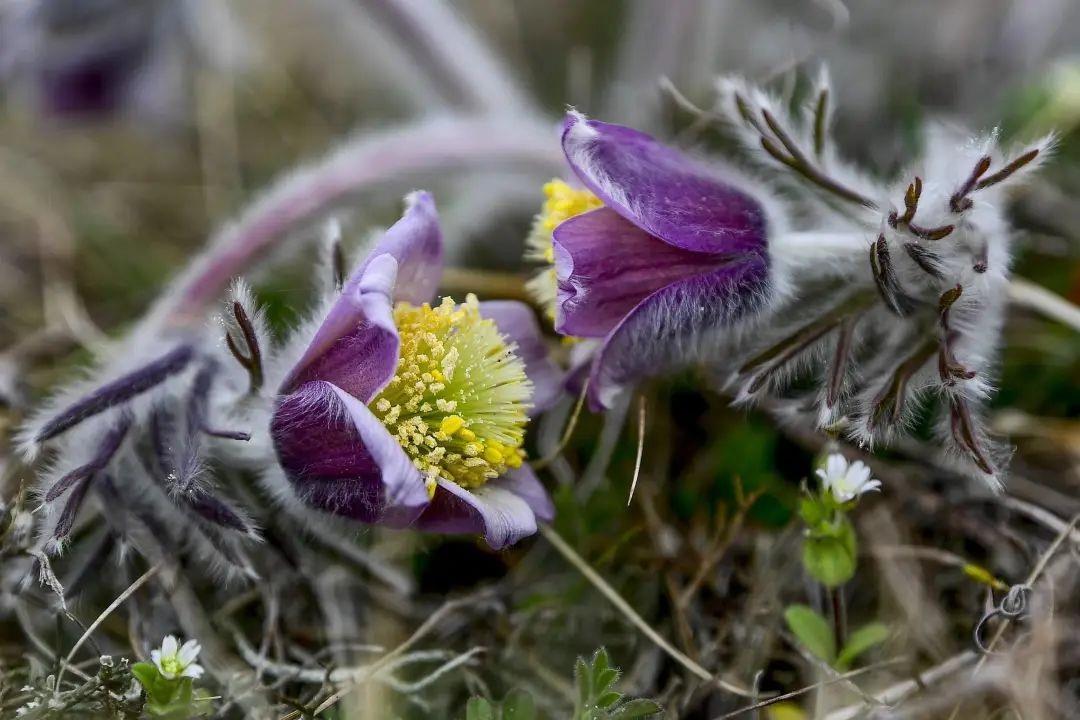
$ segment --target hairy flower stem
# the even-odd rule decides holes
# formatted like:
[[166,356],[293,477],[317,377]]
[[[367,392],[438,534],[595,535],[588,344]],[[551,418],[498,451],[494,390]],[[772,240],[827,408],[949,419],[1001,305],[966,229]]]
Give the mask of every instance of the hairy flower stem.
[[474,167],[533,167],[545,176],[562,172],[562,159],[546,125],[513,118],[480,117],[421,121],[398,130],[361,135],[309,168],[289,174],[211,241],[207,254],[188,269],[156,307],[147,322],[162,327],[189,327],[198,322],[206,309],[234,277],[242,273],[288,237],[288,231],[314,219],[335,204],[368,188],[405,180],[418,174]]

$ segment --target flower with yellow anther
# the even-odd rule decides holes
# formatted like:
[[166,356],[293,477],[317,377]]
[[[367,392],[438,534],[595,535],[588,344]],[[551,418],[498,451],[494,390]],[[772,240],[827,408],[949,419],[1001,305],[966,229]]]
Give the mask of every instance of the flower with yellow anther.
[[282,379],[268,424],[278,468],[264,476],[272,491],[295,506],[369,524],[427,532],[480,534],[492,549],[502,549],[537,531],[538,523],[553,519],[555,509],[542,483],[523,459],[522,443],[529,413],[551,406],[562,393],[562,373],[548,356],[539,325],[529,306],[513,300],[478,301],[471,295],[460,305],[448,298],[437,299],[442,267],[442,237],[432,196],[420,191],[409,196],[403,217],[377,240],[367,258],[352,272],[310,336],[305,330],[306,348]]
[[369,406],[423,475],[430,496],[434,495],[439,477],[465,488],[477,488],[513,468],[521,467],[524,452],[521,448],[533,389],[522,361],[514,352],[515,348],[500,333],[494,322],[481,316],[477,299],[471,293],[461,305],[445,297],[438,306],[398,303],[393,314],[400,337],[400,358],[395,375]]
[[550,320],[555,321],[557,284],[554,265],[555,261],[552,234],[555,228],[566,220],[602,206],[602,201],[587,189],[574,187],[559,179],[553,179],[543,186],[545,200],[539,214],[535,216],[531,230],[526,242],[526,259],[533,262],[542,263],[545,267],[527,283],[527,288],[532,296],[541,306]]

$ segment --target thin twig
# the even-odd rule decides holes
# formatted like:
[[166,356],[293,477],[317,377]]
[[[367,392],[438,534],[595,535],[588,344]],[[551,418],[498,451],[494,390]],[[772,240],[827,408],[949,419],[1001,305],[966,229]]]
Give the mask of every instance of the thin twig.
[[628,507],[632,501],[639,479],[644,447],[646,416],[646,397],[642,396],[639,403],[638,432],[638,440],[634,471],[630,490],[627,502]]
[[118,596],[91,624],[71,649],[57,673],[56,690],[59,693],[60,683],[66,668],[71,662],[76,653],[99,625],[129,597],[159,572],[162,564],[158,563],[150,568]]
[[906,662],[906,658],[895,658],[847,672],[837,677],[828,679],[800,689],[771,697],[767,699],[714,718],[712,720],[728,720],[748,712],[756,711],[773,704],[785,701],[834,684],[843,683],[853,678],[881,669]]
[[576,426],[587,396],[589,381],[586,377],[578,397],[572,414],[563,434],[555,448],[546,456],[530,464],[534,470],[540,470],[556,460],[568,443]]
[[[974,661],[977,657],[975,652],[969,650],[956,655],[925,671],[918,673],[914,679],[901,682],[891,686],[880,692],[874,694],[874,699],[884,705],[892,706],[926,687],[948,678]],[[858,717],[862,717],[866,710],[865,703],[862,702],[837,709],[826,716],[825,720],[853,720]]]
[[[356,678],[337,690],[316,707],[312,714],[316,716],[334,705],[364,682],[369,679],[399,656],[406,652],[441,622],[444,617],[464,605],[476,603],[476,595],[449,601],[431,614],[408,639],[367,667],[363,677]],[[302,715],[297,711],[284,716],[281,720],[296,720]]]
[[737,695],[748,698],[753,696],[751,691],[718,678],[693,660],[675,648],[643,619],[575,550],[550,526],[540,525],[540,532],[568,562],[572,565],[618,609],[636,627],[650,640],[677,662],[701,680],[710,683],[714,683],[720,688]]
[[1030,281],[1014,276],[1011,280],[1008,289],[1009,298],[1012,302],[1035,311],[1050,319],[1060,322],[1070,327],[1074,330],[1080,332],[1080,308],[1068,300]]

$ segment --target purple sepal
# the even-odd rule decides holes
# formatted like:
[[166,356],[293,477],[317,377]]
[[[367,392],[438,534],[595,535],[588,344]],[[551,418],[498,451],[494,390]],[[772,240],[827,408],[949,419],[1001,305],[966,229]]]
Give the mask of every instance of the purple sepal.
[[307,383],[320,380],[331,382],[366,402],[376,395],[393,376],[398,361],[399,339],[393,317],[391,295],[396,277],[397,263],[393,256],[384,253],[365,264],[361,277],[351,280],[320,326],[304,354],[282,383],[280,393],[288,393]]
[[406,208],[401,218],[388,229],[369,252],[365,260],[346,283],[346,288],[364,274],[370,264],[381,255],[390,254],[397,262],[397,277],[392,296],[395,302],[403,301],[416,305],[432,301],[441,280],[443,264],[443,243],[437,210],[431,194],[425,191],[416,191],[406,197]]
[[582,182],[610,208],[635,225],[670,245],[694,252],[736,254],[761,254],[765,253],[766,219],[761,203],[703,164],[639,131],[626,127],[588,119],[576,113],[569,113],[564,121],[562,141],[565,154],[572,168]]
[[647,376],[698,359],[702,337],[761,307],[769,277],[767,226],[764,205],[716,171],[636,130],[587,119],[571,112],[564,123],[563,148],[570,165],[581,180],[606,206],[560,223],[553,235],[558,292],[557,331],[582,337],[603,337],[603,345],[592,361],[589,384],[590,408],[604,410],[624,388]]
[[408,525],[428,502],[427,492],[421,477],[402,448],[364,404],[328,382],[311,382],[281,399],[271,422],[271,434],[279,463],[299,498],[314,508],[360,521],[401,527]]
[[370,401],[394,375],[398,358],[399,340],[393,318],[393,305],[400,300],[420,305],[431,300],[437,288],[442,269],[442,238],[434,203],[429,193],[417,192],[409,196],[406,209],[401,219],[387,230],[348,280],[305,351],[283,381],[279,392],[288,393],[306,383],[317,380],[329,381],[364,402]]
[[550,522],[554,516],[554,508],[546,491],[530,468],[523,466],[470,491],[440,478],[435,495],[427,509],[415,520],[414,527],[423,531],[445,533],[481,534],[489,546],[497,551],[537,532],[537,521]]
[[744,315],[754,312],[764,301],[763,290],[768,280],[768,268],[763,260],[743,260],[702,275],[668,285],[645,299],[634,308],[607,337],[593,361],[588,389],[590,409],[600,411],[611,407],[615,399],[625,388],[642,378],[670,368],[675,363],[685,364],[696,359],[698,342],[708,331],[725,327]]
[[608,208],[600,208],[572,218],[560,224],[553,233],[558,289],[556,329],[560,333],[581,337],[602,337],[611,331],[637,304],[656,291],[674,282],[709,272],[730,263],[730,256],[687,251],[668,244],[632,224]]

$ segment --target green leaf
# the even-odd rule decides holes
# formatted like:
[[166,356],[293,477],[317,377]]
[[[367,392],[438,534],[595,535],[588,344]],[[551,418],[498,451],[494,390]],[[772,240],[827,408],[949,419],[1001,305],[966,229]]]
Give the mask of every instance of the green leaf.
[[536,715],[535,702],[530,693],[521,689],[513,689],[507,694],[502,703],[502,720],[536,720]]
[[466,708],[466,720],[495,720],[495,714],[491,705],[486,699],[478,697],[473,697],[468,700]]
[[856,658],[866,651],[888,639],[890,632],[887,626],[879,622],[873,622],[861,627],[852,633],[836,659],[835,666],[838,670],[846,670]]
[[856,570],[857,544],[854,530],[849,521],[844,519],[838,527],[831,529],[830,534],[815,534],[805,538],[803,550],[803,563],[808,573],[825,586],[831,588],[838,587],[852,578]]
[[785,610],[784,617],[789,628],[803,646],[813,654],[831,664],[836,655],[835,639],[831,628],[827,620],[811,608],[804,605],[792,605]]
[[160,678],[160,674],[157,668],[154,664],[145,662],[139,662],[131,665],[131,673],[148,693],[154,688],[156,681]]
[[609,714],[610,720],[634,720],[638,718],[647,718],[661,713],[662,709],[660,705],[651,700],[643,699],[636,699],[628,702]]
[[145,690],[149,705],[164,706],[171,704],[179,685],[175,680],[170,680],[162,676],[155,664],[143,662],[133,664],[131,668],[132,673]]
[[611,664],[609,656],[604,648],[600,648],[594,654],[590,662],[579,657],[575,669],[579,693],[579,699],[573,718],[577,720],[603,720],[643,718],[660,712],[661,708],[654,702],[647,700],[625,700],[624,694],[612,689],[621,674],[620,670]]
[[618,670],[613,668],[607,668],[596,672],[594,669],[594,679],[593,686],[595,695],[601,695],[608,691],[611,686],[618,680],[620,674]]
[[804,497],[800,500],[799,507],[799,515],[807,526],[811,528],[815,528],[826,519],[826,511],[817,497]]
[[598,696],[595,702],[596,707],[603,709],[607,709],[612,707],[622,699],[623,694],[616,691],[608,691]]

